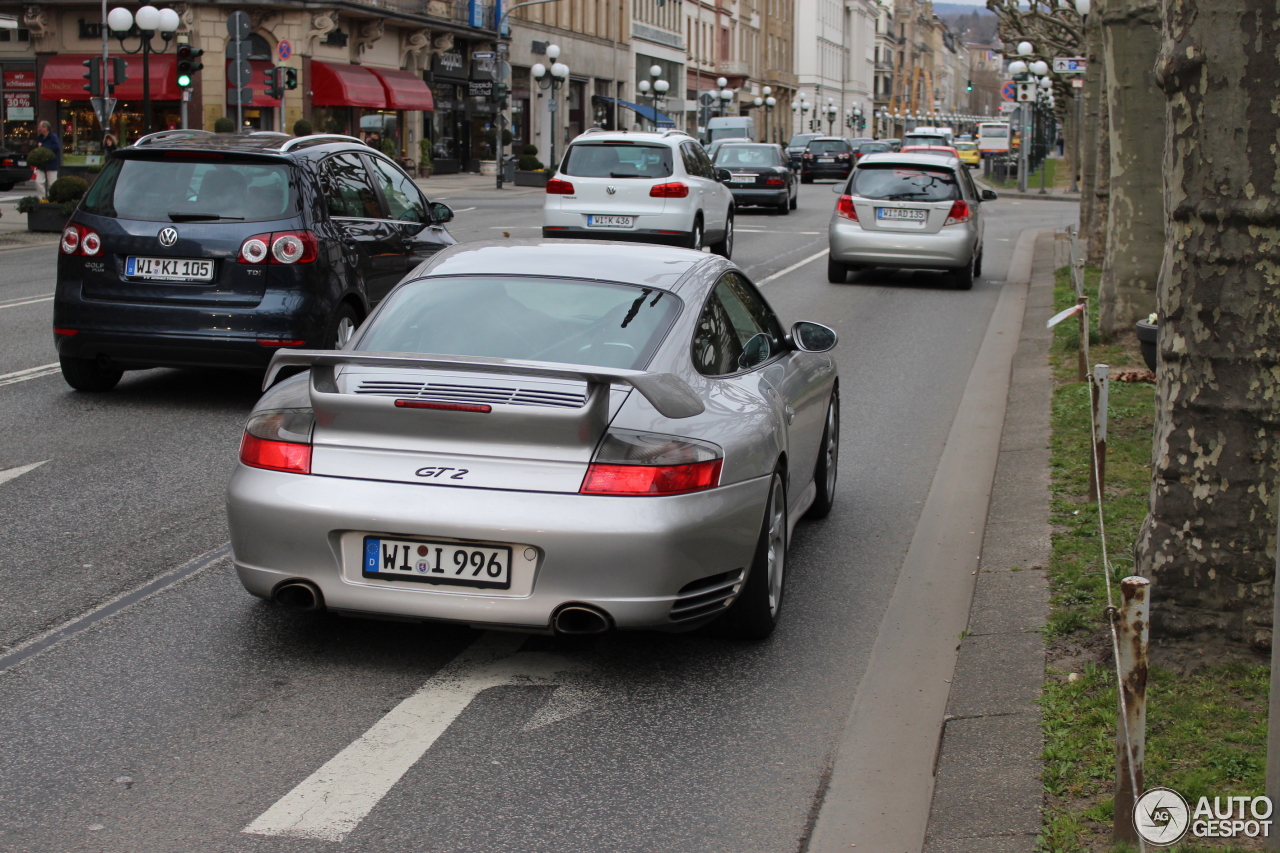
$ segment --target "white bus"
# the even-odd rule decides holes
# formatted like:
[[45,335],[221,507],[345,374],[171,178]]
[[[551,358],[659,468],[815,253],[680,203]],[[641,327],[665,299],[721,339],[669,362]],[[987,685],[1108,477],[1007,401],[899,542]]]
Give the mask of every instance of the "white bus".
[[977,126],[977,140],[979,151],[983,154],[1004,154],[1010,152],[1010,124],[1006,122],[979,122]]

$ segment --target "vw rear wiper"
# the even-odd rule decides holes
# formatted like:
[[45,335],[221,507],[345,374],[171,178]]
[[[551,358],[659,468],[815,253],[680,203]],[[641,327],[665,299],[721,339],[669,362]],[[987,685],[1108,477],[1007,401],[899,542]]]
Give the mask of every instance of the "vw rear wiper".
[[244,217],[224,216],[220,214],[212,213],[184,212],[171,211],[166,215],[174,222],[205,220],[234,220],[243,221]]
[[637,178],[648,177],[633,173],[621,173],[611,172],[610,175],[611,178]]

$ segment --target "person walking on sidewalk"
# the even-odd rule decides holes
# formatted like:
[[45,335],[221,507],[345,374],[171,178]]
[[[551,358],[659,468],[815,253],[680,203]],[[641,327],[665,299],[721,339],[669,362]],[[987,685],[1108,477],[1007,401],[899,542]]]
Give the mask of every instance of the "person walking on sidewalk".
[[38,134],[37,145],[51,150],[55,157],[44,166],[36,168],[36,175],[37,193],[39,198],[47,198],[49,187],[57,180],[62,151],[62,145],[60,139],[52,130],[49,121],[40,121],[38,128]]

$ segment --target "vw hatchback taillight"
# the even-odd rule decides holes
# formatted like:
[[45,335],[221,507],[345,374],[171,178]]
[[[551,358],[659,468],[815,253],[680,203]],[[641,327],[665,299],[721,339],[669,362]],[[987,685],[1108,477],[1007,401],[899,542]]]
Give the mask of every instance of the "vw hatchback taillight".
[[546,185],[546,194],[560,194],[571,195],[575,193],[574,185],[570,182],[559,179],[549,179]]
[[688,186],[680,182],[668,182],[655,185],[650,189],[649,196],[656,198],[686,198],[689,194],[689,190]]
[[955,200],[943,226],[967,222],[970,218],[970,209],[967,203],[963,200]]
[[247,466],[292,473],[309,474],[311,463],[311,435],[314,424],[313,411],[308,408],[268,410],[255,413],[250,417],[244,432],[240,449],[240,461]]
[[260,234],[249,237],[242,244],[236,261],[245,264],[258,264],[262,263],[283,264],[309,263],[314,261],[318,255],[318,240],[311,231],[288,231]]
[[723,462],[722,450],[713,444],[692,439],[612,429],[602,442],[591,463],[580,489],[581,494],[628,496],[672,495],[706,490],[718,486]]
[[74,224],[69,224],[62,233],[59,245],[61,253],[69,255],[81,255],[93,257],[100,254],[102,247],[101,237],[94,231],[86,227]]

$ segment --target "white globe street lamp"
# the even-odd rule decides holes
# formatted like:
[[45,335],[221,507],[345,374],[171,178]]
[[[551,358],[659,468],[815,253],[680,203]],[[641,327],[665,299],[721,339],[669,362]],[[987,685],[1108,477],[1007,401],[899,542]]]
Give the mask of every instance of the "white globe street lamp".
[[1042,78],[1049,73],[1050,67],[1044,60],[1037,60],[1029,65],[1031,73]]
[[1016,76],[1027,73],[1028,67],[1026,62],[1019,60],[1015,60],[1009,64],[1008,71],[1011,75]]
[[110,11],[107,17],[108,26],[110,30],[118,35],[122,35],[132,28],[134,21],[133,15],[128,9],[121,7],[116,7]]
[[1035,51],[1033,45],[1027,41],[1023,41],[1018,44],[1016,49],[1019,56],[1026,56],[1031,54]]
[[134,17],[139,29],[144,32],[155,32],[159,27],[161,17],[160,12],[156,7],[149,5],[140,7]]
[[551,44],[546,47],[546,54],[553,62],[558,59],[561,53],[561,48],[555,44]]

